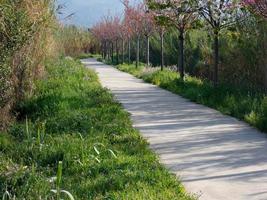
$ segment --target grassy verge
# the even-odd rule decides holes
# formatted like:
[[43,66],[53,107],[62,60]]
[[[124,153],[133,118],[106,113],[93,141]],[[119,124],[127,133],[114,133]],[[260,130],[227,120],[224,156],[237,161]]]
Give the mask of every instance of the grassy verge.
[[78,59],[94,58],[97,59],[100,61],[102,61],[102,56],[98,54],[84,53],[79,55],[75,58]]
[[[40,199],[71,199],[61,190],[66,190],[76,199],[82,200],[95,199],[123,199],[127,200],[160,199],[177,199],[181,200],[192,199],[185,194],[184,189],[175,176],[169,174],[167,170],[159,164],[157,156],[150,151],[146,142],[132,126],[128,114],[122,109],[120,104],[114,101],[112,96],[107,90],[102,88],[95,73],[86,69],[82,65],[75,61],[69,59],[47,64],[47,74],[45,78],[37,83],[37,88],[34,96],[21,103],[18,107],[20,121],[12,126],[8,132],[0,134],[0,198],[6,199],[10,196],[16,195],[17,199],[35,200]],[[54,192],[61,192],[60,195],[53,194],[50,190],[55,188]]]
[[148,82],[159,86],[172,92],[180,95],[193,101],[216,109],[225,114],[230,115],[237,118],[247,122],[262,131],[267,132],[267,98],[266,94],[259,92],[252,92],[241,88],[233,87],[225,85],[220,85],[215,89],[209,82],[198,79],[198,78],[187,76],[184,83],[181,81],[179,76],[176,72],[166,69],[162,71],[158,69],[146,68],[142,66],[136,69],[134,65],[122,64],[124,65],[118,65],[117,68],[122,71],[130,73],[137,77],[142,79]]

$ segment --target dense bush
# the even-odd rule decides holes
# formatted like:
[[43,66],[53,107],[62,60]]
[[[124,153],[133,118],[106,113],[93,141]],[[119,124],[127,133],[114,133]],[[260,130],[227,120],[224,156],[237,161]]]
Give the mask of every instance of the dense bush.
[[33,0],[2,0],[0,6],[0,66],[0,129],[4,127],[10,120],[10,110],[14,104],[24,98],[25,92],[33,89],[32,80],[40,74],[41,70],[41,63],[49,52],[49,45],[51,45],[50,28],[54,21],[53,1],[41,0],[42,1]]
[[16,114],[12,110],[15,104],[21,101],[25,98],[25,94],[31,95],[35,87],[34,80],[44,75],[44,71],[43,64],[46,58],[55,58],[61,55],[66,56],[72,56],[76,57],[81,54],[96,50],[97,46],[88,31],[74,26],[63,26],[57,22],[55,5],[53,0],[2,0],[0,4],[0,92],[0,129],[6,128]]

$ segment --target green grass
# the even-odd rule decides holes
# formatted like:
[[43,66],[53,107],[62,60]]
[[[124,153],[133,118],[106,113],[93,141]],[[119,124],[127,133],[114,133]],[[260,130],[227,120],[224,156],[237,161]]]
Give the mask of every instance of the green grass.
[[103,57],[101,55],[97,54],[85,53],[83,53],[74,58],[79,59],[93,58],[100,59]]
[[172,199],[183,200],[192,198],[186,195],[183,187],[174,175],[170,174],[159,162],[157,156],[148,148],[148,144],[132,126],[128,113],[123,110],[120,104],[113,100],[113,96],[107,90],[102,88],[95,73],[86,69],[78,62],[70,59],[64,60],[62,59],[56,62],[47,64],[47,74],[44,80],[39,81],[34,95],[18,105],[17,110],[20,121],[15,124],[5,133],[0,133],[0,199],[7,190],[11,196],[16,195],[17,199],[35,200],[40,199],[52,199],[51,195],[56,199],[71,199],[62,193],[58,195],[52,194],[51,190],[60,191],[65,190],[72,194],[74,198],[79,200],[102,199],[115,200],[119,199],[131,200],[156,199],[154,200]]
[[141,64],[141,65],[136,68],[136,65],[134,64],[120,64],[119,66],[118,64],[118,69],[125,72],[129,73],[137,77],[141,78],[142,72],[144,69],[145,68],[144,65]]
[[218,110],[223,113],[237,118],[245,121],[262,131],[267,132],[267,98],[266,94],[259,92],[252,92],[242,88],[239,88],[222,84],[215,89],[210,82],[198,79],[198,78],[187,76],[183,83],[180,79],[179,74],[170,70],[166,69],[162,71],[158,70],[146,69],[143,67],[136,68],[132,65],[123,64],[116,67],[122,71],[130,73],[139,78],[141,78],[147,82],[160,86],[160,87],[182,96],[194,102],[205,105]]

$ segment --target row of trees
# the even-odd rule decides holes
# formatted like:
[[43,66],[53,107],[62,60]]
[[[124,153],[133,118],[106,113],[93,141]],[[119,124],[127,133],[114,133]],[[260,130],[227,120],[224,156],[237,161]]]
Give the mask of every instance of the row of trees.
[[245,0],[242,2],[246,5],[250,6],[251,9],[253,9],[253,11],[264,17],[266,20],[267,18],[267,0]]
[[[136,39],[136,66],[140,65],[139,64],[140,58],[140,41],[142,36],[146,37],[147,45],[147,65],[149,65],[149,48],[149,39],[151,35],[152,35],[156,28],[155,20],[153,15],[147,11],[145,4],[139,4],[135,6],[131,6],[127,0],[123,1],[125,7],[125,11],[123,20],[120,16],[105,16],[102,21],[94,26],[91,30],[95,36],[101,43],[102,54],[104,58],[109,58],[114,62],[114,52],[116,52],[117,63],[119,63],[119,53],[120,49],[121,49],[122,53],[121,59],[123,63],[125,60],[125,44],[128,44],[128,60],[130,63],[131,55],[131,41]],[[122,45],[119,50],[119,43]]]
[[94,26],[92,30],[94,34],[101,43],[103,58],[109,57],[113,60],[113,47],[115,41],[117,60],[117,64],[119,61],[119,50],[118,43],[122,41],[121,49],[122,59],[124,63],[124,45],[126,40],[128,43],[128,59],[130,62],[131,52],[131,41],[135,39],[136,55],[136,66],[139,66],[140,38],[142,37],[146,38],[146,62],[149,66],[150,50],[150,37],[155,33],[159,33],[161,41],[161,64],[162,70],[164,63],[164,35],[171,27],[175,27],[179,34],[179,59],[178,68],[183,81],[185,69],[184,64],[185,57],[184,55],[185,37],[189,30],[206,27],[212,34],[213,40],[213,82],[215,86],[218,84],[219,60],[219,39],[223,30],[233,26],[237,23],[241,23],[247,19],[250,14],[248,10],[254,11],[266,18],[267,0],[246,0],[242,1],[234,0],[153,0],[147,0],[143,3],[135,5],[130,5],[128,1],[124,0],[125,9],[123,18],[110,16],[104,17],[102,21]]

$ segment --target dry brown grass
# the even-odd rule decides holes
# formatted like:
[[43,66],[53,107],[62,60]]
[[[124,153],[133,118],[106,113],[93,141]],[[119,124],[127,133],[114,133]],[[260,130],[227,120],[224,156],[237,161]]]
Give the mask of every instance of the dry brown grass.
[[58,31],[58,44],[61,46],[58,48],[62,49],[64,55],[76,57],[82,53],[87,53],[94,44],[92,38],[91,34],[87,30],[73,26],[61,26],[59,30]]

